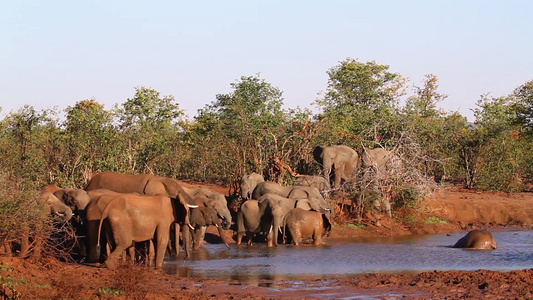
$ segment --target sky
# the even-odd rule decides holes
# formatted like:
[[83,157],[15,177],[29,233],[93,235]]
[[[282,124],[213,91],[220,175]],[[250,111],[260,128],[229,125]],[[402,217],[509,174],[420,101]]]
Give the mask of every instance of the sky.
[[27,104],[39,109],[63,109],[85,99],[94,99],[110,110],[135,95],[135,87],[142,86],[153,88],[163,96],[172,95],[191,118],[197,115],[197,110],[216,100],[216,95],[230,93],[232,84],[244,76],[257,75],[283,92],[283,101],[286,108],[302,107],[318,111],[312,103],[326,91],[328,80],[327,71],[348,58],[388,65],[390,71],[408,78],[408,95],[412,95],[414,86],[422,86],[425,73],[438,76],[440,93],[448,95],[438,106],[448,112],[458,111],[472,121],[476,102],[482,94],[498,97],[510,94],[516,88],[533,78],[533,0],[500,1],[454,0],[410,1],[385,0],[307,1],[162,1],[110,0],[60,1],[17,0],[4,2],[0,11],[0,104],[2,116]]

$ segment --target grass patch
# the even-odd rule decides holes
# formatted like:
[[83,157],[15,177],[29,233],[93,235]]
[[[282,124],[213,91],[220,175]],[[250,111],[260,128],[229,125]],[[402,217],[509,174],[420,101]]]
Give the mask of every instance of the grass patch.
[[425,222],[427,224],[448,224],[448,222],[446,220],[436,217],[431,216],[433,217],[428,217]]
[[11,266],[7,265],[0,264],[0,271],[4,271],[3,272],[14,270],[13,269]]
[[118,289],[110,288],[99,288],[97,292],[98,295],[103,295],[116,296],[120,296],[125,294],[126,292],[122,290]]
[[346,223],[346,226],[350,228],[354,228],[361,229],[366,227],[366,225],[355,222],[351,223]]
[[28,284],[27,280],[23,279],[17,279],[10,276],[0,276],[0,284],[1,284],[6,287],[12,288],[18,285],[23,284]]

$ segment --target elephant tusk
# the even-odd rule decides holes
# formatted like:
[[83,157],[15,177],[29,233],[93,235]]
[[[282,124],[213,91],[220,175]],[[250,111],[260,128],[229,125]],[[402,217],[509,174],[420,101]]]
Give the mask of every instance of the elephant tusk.
[[195,230],[195,228],[190,224],[186,224],[188,225],[190,229]]
[[200,206],[196,205],[187,204],[188,207],[191,208],[197,208]]
[[217,224],[214,225],[218,228],[219,228],[219,225]]

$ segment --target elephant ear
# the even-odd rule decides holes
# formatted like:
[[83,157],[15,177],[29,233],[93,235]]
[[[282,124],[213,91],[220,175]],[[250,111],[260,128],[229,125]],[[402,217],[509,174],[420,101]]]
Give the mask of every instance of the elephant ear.
[[328,213],[322,213],[323,222],[324,226],[326,232],[330,232],[332,228],[332,224],[330,218],[330,214]]
[[323,160],[322,156],[324,147],[320,145],[317,145],[313,150],[313,156],[316,161],[321,164],[323,164]]

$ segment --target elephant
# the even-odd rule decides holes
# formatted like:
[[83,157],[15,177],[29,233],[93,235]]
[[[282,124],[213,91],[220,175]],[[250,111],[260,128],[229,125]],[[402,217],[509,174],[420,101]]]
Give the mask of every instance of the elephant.
[[361,156],[361,167],[365,170],[372,168],[377,175],[379,177],[386,173],[387,164],[391,159],[393,154],[392,151],[389,151],[382,148],[376,148],[374,149],[363,149]]
[[229,246],[226,240],[222,231],[221,221],[218,217],[217,212],[212,208],[199,205],[205,201],[196,197],[194,197],[195,203],[199,204],[197,208],[191,208],[189,211],[189,215],[190,227],[194,228],[193,249],[198,250],[201,246],[200,242],[202,242],[203,238],[202,233],[205,233],[205,230],[198,230],[202,227],[206,227],[210,225],[213,225],[217,227],[220,236],[224,244],[229,248]]
[[[222,221],[222,225],[223,229],[229,229],[231,225],[232,219],[231,214],[228,208],[227,201],[224,195],[220,193],[212,191],[208,189],[202,188],[187,188],[183,187],[183,189],[190,197],[188,203],[192,204],[201,205],[212,208],[216,211],[218,216]],[[196,198],[193,200],[194,196]]]
[[322,244],[322,238],[330,234],[332,226],[327,214],[322,213],[315,211],[310,211],[297,207],[290,210],[286,215],[283,221],[284,231],[284,240],[286,232],[290,233],[293,243],[297,246],[303,241],[311,237],[313,240],[313,245],[318,245]]
[[[108,203],[115,198],[125,194],[105,189],[98,189],[96,190],[91,190],[87,192],[90,200],[84,211],[85,216],[84,220],[86,232],[86,249],[87,253],[85,261],[90,263],[99,261],[103,263],[107,255],[107,235],[101,235],[98,241],[98,226],[103,212]],[[137,193],[130,193],[127,195],[140,195]],[[101,245],[99,251],[97,245]],[[98,251],[100,255],[98,257]]]
[[[37,199],[37,204],[41,205],[45,208],[44,213],[51,216],[62,223],[66,223],[72,218],[73,214],[71,208],[66,205],[61,201],[51,192],[43,191]],[[30,236],[30,231],[28,227],[24,227],[21,239],[21,247],[19,255],[22,257],[26,257],[29,252],[31,247]],[[42,250],[43,242],[41,238],[37,237],[34,240],[34,250],[32,255],[35,257],[39,256]],[[42,226],[42,224],[38,224],[38,226]]]
[[[231,214],[228,208],[227,201],[224,195],[204,188],[185,188],[184,186],[183,190],[187,193],[192,197],[193,197],[189,204],[208,207],[214,209],[217,214],[217,217],[222,221],[220,225],[222,229],[230,229],[232,219]],[[203,243],[207,226],[199,226],[194,229],[194,236],[198,238],[195,243],[195,245],[203,245]],[[219,232],[220,238],[224,240],[223,234],[219,227]],[[177,250],[178,245],[175,245]]]
[[267,233],[267,247],[274,247],[278,245],[278,234],[282,227],[282,223],[286,213],[295,207],[302,207],[305,209],[311,209],[307,199],[295,199],[287,198],[271,193],[267,193],[259,198],[259,200],[249,200],[244,202],[239,211],[237,221],[237,245],[239,246],[242,242],[242,237],[246,234],[248,238],[248,245],[251,246],[253,237],[256,233]]
[[490,250],[499,248],[496,241],[490,232],[486,230],[473,230],[468,232],[465,236],[458,240],[452,247],[455,248],[463,248],[479,250]]
[[39,203],[44,204],[47,208],[48,212],[54,216],[59,218],[62,222],[67,222],[72,218],[73,214],[72,209],[57,198],[53,193],[47,192],[43,192],[39,198]]
[[254,172],[255,173],[247,174],[243,175],[240,181],[241,196],[244,201],[252,198],[253,189],[254,190],[258,183],[263,182],[265,181],[262,175],[259,174]]
[[[163,264],[164,256],[169,240],[170,227],[172,223],[184,223],[188,214],[189,206],[183,199],[175,198],[171,198],[167,196],[152,196],[120,195],[111,200],[105,208],[99,221],[98,234],[101,235],[102,224],[105,219],[108,220],[112,236],[111,242],[113,250],[106,259],[105,264],[108,268],[113,269],[117,266],[118,258],[127,248],[131,247],[133,242],[142,242],[148,240],[152,240],[154,244],[155,254],[155,264],[156,268],[162,268]],[[188,234],[188,230],[183,230],[184,240],[187,258],[189,255]]]
[[306,175],[302,175],[296,178],[295,186],[306,186],[313,187],[317,188],[320,192],[328,191],[331,187],[329,181],[325,179],[325,178],[321,176]]
[[88,204],[90,200],[89,196],[85,190],[69,188],[63,188],[65,189],[60,189],[54,192],[54,194],[57,198],[61,200],[73,210],[74,216],[70,222],[71,225],[75,231],[76,239],[76,246],[72,249],[74,254],[76,253],[82,256],[86,256],[86,236],[85,213],[85,208]]
[[[261,223],[264,224],[262,228],[268,228],[267,235],[267,247],[274,247],[278,245],[278,233],[282,230],[283,221],[287,213],[296,206],[298,201],[300,200],[287,198],[277,195],[278,194],[267,193],[259,198],[258,202],[259,208],[259,214],[261,217]],[[305,198],[306,203],[309,204],[308,200]]]
[[247,245],[252,247],[252,241],[255,234],[263,232],[268,232],[269,228],[265,228],[265,224],[261,224],[261,216],[259,212],[259,204],[257,200],[252,199],[244,202],[241,206],[238,212],[237,221],[237,246],[240,246],[242,242],[242,238],[245,234],[248,238]]
[[55,191],[54,194],[57,198],[63,201],[66,205],[70,206],[73,211],[81,211],[85,209],[90,200],[90,198],[86,191],[81,189],[66,188]]
[[[341,145],[326,146],[326,147],[318,145],[313,150],[313,155],[315,159],[323,168],[323,176],[331,183],[331,177],[334,173],[334,178],[332,186],[334,188],[339,188],[340,186],[341,180],[351,181],[355,178],[357,170],[359,166],[359,156],[355,150],[347,146]],[[333,174],[331,173],[333,168]]]
[[279,195],[285,198],[298,199],[307,199],[312,209],[320,211],[334,215],[334,211],[332,207],[323,197],[317,189],[313,187],[299,186],[283,186],[274,182],[266,181],[258,184],[254,190],[251,198],[258,200],[262,196],[266,194],[271,193]]

